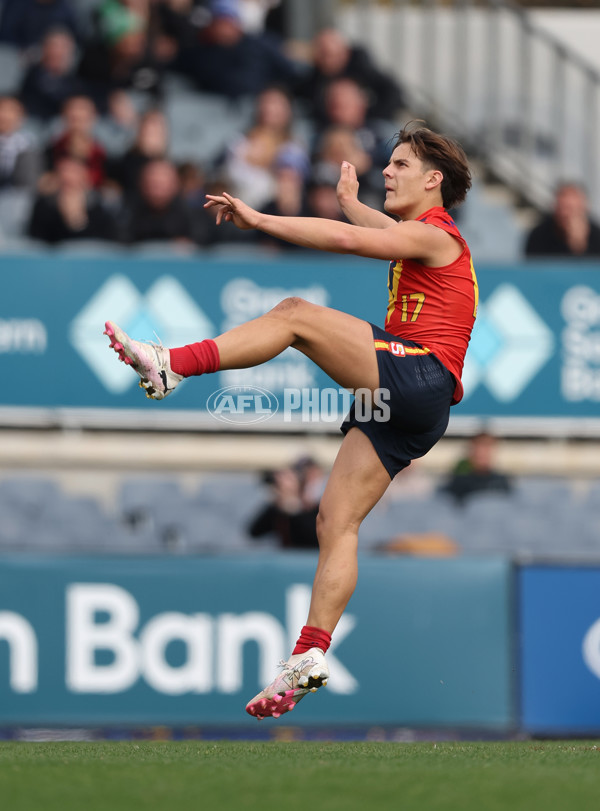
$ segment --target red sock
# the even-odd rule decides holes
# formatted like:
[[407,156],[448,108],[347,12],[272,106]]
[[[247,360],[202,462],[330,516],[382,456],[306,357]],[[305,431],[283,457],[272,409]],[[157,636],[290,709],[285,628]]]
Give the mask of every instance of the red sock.
[[324,630],[313,626],[304,626],[292,654],[304,653],[313,647],[320,648],[325,654],[331,645],[331,634]]
[[199,375],[206,373],[216,372],[220,367],[220,361],[218,348],[215,342],[211,339],[207,339],[201,342],[192,344],[177,348],[170,349],[170,360],[172,371],[185,377]]

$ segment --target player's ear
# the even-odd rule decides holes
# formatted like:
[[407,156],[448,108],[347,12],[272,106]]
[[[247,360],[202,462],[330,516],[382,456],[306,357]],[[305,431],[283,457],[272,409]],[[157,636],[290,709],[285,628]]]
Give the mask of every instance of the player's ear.
[[443,173],[438,169],[432,169],[427,172],[426,185],[426,190],[432,190],[440,186],[443,180]]

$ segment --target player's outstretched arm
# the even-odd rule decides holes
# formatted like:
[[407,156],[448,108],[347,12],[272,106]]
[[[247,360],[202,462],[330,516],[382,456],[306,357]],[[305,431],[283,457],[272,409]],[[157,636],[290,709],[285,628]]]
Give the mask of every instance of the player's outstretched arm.
[[206,195],[205,208],[217,208],[217,223],[232,222],[241,229],[253,228],[293,244],[312,249],[388,260],[392,257],[416,258],[435,266],[442,266],[455,259],[457,241],[447,233],[432,225],[409,221],[395,224],[390,228],[359,227],[349,223],[313,217],[292,217],[264,214],[253,209],[225,192],[221,195]]
[[264,214],[253,209],[240,200],[223,191],[222,195],[206,195],[205,208],[217,208],[216,221],[219,225],[225,222],[233,222],[238,228],[245,229],[253,228],[296,245],[312,249],[346,254],[356,252],[356,244],[355,231],[364,232],[364,237],[369,232],[380,234],[380,230],[358,228],[352,224],[315,217],[292,217]]
[[350,222],[355,225],[373,228],[387,228],[398,222],[391,217],[364,204],[358,200],[359,184],[355,167],[347,161],[341,163],[340,178],[337,185],[337,198],[343,212]]

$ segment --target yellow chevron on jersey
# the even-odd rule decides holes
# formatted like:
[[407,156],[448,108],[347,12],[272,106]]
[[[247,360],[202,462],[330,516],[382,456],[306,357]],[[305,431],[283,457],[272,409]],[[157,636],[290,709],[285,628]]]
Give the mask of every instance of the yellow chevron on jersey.
[[472,258],[471,258],[470,262],[470,266],[472,277],[473,284],[474,288],[474,301],[473,318],[476,319],[477,315],[479,300],[479,288],[476,274]]
[[388,296],[387,321],[391,318],[395,308],[398,294],[398,289],[400,278],[402,273],[403,261],[399,259],[398,261],[390,263],[388,289],[389,294]]

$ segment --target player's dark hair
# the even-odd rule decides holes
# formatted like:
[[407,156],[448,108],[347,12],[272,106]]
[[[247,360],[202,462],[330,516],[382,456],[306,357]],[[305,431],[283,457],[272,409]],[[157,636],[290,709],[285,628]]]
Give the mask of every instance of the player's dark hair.
[[443,176],[441,187],[442,198],[444,207],[448,209],[455,207],[463,202],[472,184],[468,160],[462,147],[450,137],[439,134],[421,125],[421,121],[411,121],[399,133],[394,144],[394,148],[403,143],[409,143],[414,154],[425,164],[432,168],[439,170]]

